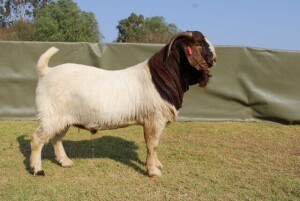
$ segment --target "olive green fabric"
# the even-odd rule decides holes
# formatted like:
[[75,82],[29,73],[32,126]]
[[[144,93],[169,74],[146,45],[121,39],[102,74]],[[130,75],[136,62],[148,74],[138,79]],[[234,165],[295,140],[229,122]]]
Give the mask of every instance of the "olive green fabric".
[[209,85],[206,89],[193,88],[185,95],[184,109],[181,113],[181,119],[190,120],[227,121],[269,121],[287,124],[300,124],[300,108],[299,104],[300,100],[300,52],[282,51],[240,47],[217,47],[217,55],[218,53],[217,65],[212,70],[213,76]]
[[[216,47],[218,57],[216,66],[211,69],[213,76],[209,84],[205,89],[194,86],[185,94],[183,107],[179,113],[179,120],[190,121],[270,121],[288,124],[300,124],[300,108],[299,104],[300,96],[300,52],[294,51],[282,51],[240,47]],[[23,42],[0,42],[0,119],[16,119],[20,120],[35,119],[35,90],[37,83],[37,78],[35,67],[39,56],[53,45],[61,50],[52,57],[49,66],[53,66],[63,63],[79,63],[112,70],[121,69],[143,61],[162,48],[163,44],[126,44],[122,43],[110,44],[84,43],[57,43]]]

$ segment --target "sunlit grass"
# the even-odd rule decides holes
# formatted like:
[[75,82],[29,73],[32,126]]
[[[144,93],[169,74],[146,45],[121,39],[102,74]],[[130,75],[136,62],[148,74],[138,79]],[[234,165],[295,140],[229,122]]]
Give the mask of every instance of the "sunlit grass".
[[159,150],[159,155],[164,167],[162,177],[154,180],[147,177],[145,165],[146,151],[141,127],[137,126],[108,131],[100,131],[94,136],[83,130],[73,129],[69,130],[64,142],[66,151],[76,164],[71,168],[62,168],[55,162],[53,149],[50,144],[45,146],[43,152],[43,165],[46,175],[45,177],[33,177],[29,172],[30,138],[36,127],[36,122],[20,121],[0,121],[0,200],[300,200],[300,127],[265,123],[234,123],[230,122],[222,123],[193,123],[183,122],[171,124],[165,131],[161,139]]

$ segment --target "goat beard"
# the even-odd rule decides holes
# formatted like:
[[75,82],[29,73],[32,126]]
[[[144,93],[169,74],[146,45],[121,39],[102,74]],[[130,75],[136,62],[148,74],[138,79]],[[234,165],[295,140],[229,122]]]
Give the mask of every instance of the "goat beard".
[[207,85],[209,81],[209,80],[212,76],[208,70],[202,70],[201,72],[200,70],[199,80],[198,78],[199,87],[203,87],[207,86]]

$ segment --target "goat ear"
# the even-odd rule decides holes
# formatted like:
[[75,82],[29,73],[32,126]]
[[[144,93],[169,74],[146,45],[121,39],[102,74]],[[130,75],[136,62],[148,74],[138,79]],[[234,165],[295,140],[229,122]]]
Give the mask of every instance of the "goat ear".
[[208,66],[203,56],[202,55],[202,51],[203,51],[201,46],[199,45],[191,45],[189,46],[185,46],[184,48],[185,54],[191,66],[192,66],[198,70],[203,70],[207,71],[208,70]]

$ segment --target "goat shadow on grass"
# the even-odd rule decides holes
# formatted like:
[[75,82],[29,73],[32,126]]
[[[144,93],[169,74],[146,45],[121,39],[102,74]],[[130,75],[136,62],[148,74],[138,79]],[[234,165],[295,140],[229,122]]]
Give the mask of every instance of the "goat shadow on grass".
[[[84,140],[78,141],[64,140],[63,143],[65,150],[67,154],[70,159],[81,158],[87,159],[90,158],[108,158],[125,165],[131,167],[138,172],[144,175],[147,175],[147,173],[144,169],[140,168],[146,164],[140,160],[136,151],[138,147],[134,142],[125,140],[121,138],[113,136],[104,136],[99,138],[91,140]],[[27,171],[30,173],[32,173],[30,166],[30,155],[31,151],[30,144],[30,140],[25,139],[25,134],[17,138],[19,145],[20,152],[22,153],[25,158],[23,162]],[[49,143],[44,146],[42,153],[42,160],[47,159],[57,164],[55,157],[54,150],[52,145],[53,144]]]

